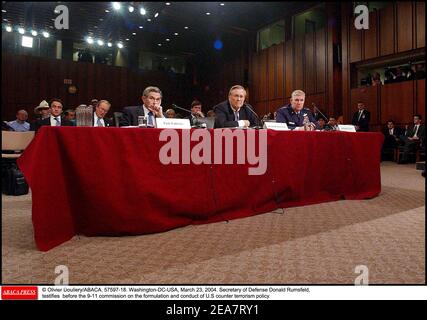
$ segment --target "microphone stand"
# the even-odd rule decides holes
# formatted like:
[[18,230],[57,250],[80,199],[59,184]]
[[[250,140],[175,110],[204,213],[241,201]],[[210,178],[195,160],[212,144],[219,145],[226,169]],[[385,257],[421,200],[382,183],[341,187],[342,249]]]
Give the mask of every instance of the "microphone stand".
[[256,117],[258,125],[252,128],[257,129],[262,129],[263,127],[262,121],[257,114],[251,107],[249,104],[245,104],[245,105]]
[[[193,119],[190,119],[190,124],[191,122],[192,127],[199,128],[205,128],[207,127],[200,124],[197,124],[197,118],[196,116],[195,119],[194,119],[196,123],[196,124],[193,124]],[[171,104],[173,105],[171,106],[180,110],[185,111],[191,114],[193,113],[190,110],[180,107],[175,104]]]

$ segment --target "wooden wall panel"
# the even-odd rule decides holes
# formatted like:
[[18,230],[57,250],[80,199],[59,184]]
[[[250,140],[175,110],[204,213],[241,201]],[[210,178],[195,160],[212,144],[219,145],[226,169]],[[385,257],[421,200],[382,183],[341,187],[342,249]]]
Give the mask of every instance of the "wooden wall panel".
[[397,24],[396,28],[397,38],[397,52],[401,52],[411,50],[413,47],[413,21],[412,16],[413,18],[412,2],[397,2],[397,6],[396,10],[397,14]]
[[284,95],[284,47],[283,43],[276,47],[276,98],[279,99],[283,99]]
[[268,67],[268,54],[267,50],[264,50],[260,52],[259,69],[260,79],[259,84],[260,88],[259,95],[259,101],[267,101],[268,99],[268,83],[267,79]]
[[417,114],[421,114],[424,124],[426,120],[425,103],[425,79],[420,79],[422,80],[416,80],[416,112]]
[[271,100],[276,99],[276,86],[275,82],[276,78],[276,71],[277,67],[276,62],[276,56],[275,52],[276,46],[273,46],[267,49],[267,57],[268,63],[267,61],[268,71],[268,86],[267,84],[268,92],[268,100]]
[[394,21],[394,6],[395,5],[391,4],[379,10],[380,14],[379,25],[379,33],[380,51],[380,55],[382,56],[394,53],[395,42],[394,37],[394,28],[395,30]]
[[304,71],[305,77],[304,75],[305,83],[304,87],[307,94],[311,94],[315,93],[316,87],[315,81],[316,81],[315,56],[315,33],[309,33],[305,34],[304,45],[305,46],[304,53],[305,62],[304,67]]
[[377,16],[377,11],[374,11],[369,13],[369,28],[368,30],[364,30],[364,59],[369,59],[374,58],[378,56],[378,39]]
[[371,117],[370,126],[378,124],[378,107],[377,107],[379,99],[379,87],[375,86],[370,87],[356,88],[351,89],[351,96],[350,103],[349,114],[347,115],[348,123],[351,123],[352,116],[357,110],[357,105],[358,101],[362,101],[365,105],[365,108],[371,113]]
[[353,17],[350,21],[349,44],[349,51],[350,63],[357,62],[362,60],[362,33],[364,33],[360,30],[357,30],[354,26],[354,19]]
[[[325,93],[321,93],[319,94],[315,94],[307,95],[306,98],[304,106],[308,108],[313,112],[314,111],[313,108],[312,103],[314,103],[324,114],[325,112],[327,113],[325,105]],[[327,114],[325,114],[325,116],[330,116]]]
[[300,39],[295,39],[294,44],[294,53],[293,58],[294,64],[294,68],[293,72],[294,76],[294,88],[290,91],[292,92],[293,90],[300,89],[304,90],[304,53],[303,48],[304,42],[304,38]]
[[316,32],[315,56],[316,81],[316,88],[315,92],[320,93],[325,92],[326,88],[326,80],[327,74],[326,69],[327,53],[326,30],[322,29]]
[[425,46],[425,2],[416,2],[416,32],[416,48],[426,47]]
[[405,81],[403,82],[388,84],[381,86],[381,122],[384,123],[389,119],[393,119],[397,123],[408,123],[412,121],[414,110],[414,81]]
[[[285,104],[283,100],[284,99],[276,99],[268,102],[267,111],[267,113],[271,112],[272,114],[277,111],[280,107],[284,106]],[[264,114],[260,115],[262,117],[263,115]]]
[[284,69],[285,75],[285,98],[290,97],[291,94],[294,89],[294,83],[293,85],[294,77],[294,71],[293,50],[293,42],[292,40],[288,40],[285,44],[285,71]]
[[258,60],[259,60],[258,56],[255,52],[251,57],[250,74],[249,76],[251,85],[251,94],[250,99],[249,97],[251,103],[255,103],[255,102],[259,101],[259,75]]

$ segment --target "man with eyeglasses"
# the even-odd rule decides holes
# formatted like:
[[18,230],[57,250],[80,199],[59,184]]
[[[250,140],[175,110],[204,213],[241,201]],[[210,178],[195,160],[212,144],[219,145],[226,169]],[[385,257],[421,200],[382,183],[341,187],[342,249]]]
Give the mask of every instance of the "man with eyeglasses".
[[123,109],[123,115],[120,121],[120,126],[138,126],[138,116],[147,116],[147,127],[156,127],[156,118],[164,118],[162,111],[161,103],[162,97],[162,93],[160,89],[156,87],[151,86],[146,88],[143,92],[141,99],[142,99],[143,105],[137,106],[128,106]]

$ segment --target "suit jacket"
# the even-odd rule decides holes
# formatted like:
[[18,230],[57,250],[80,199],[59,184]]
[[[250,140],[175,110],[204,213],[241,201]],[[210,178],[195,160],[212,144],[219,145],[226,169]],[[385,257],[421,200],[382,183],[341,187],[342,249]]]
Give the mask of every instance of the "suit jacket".
[[123,109],[123,114],[120,121],[120,126],[137,126],[138,124],[138,116],[145,116],[144,110],[142,105],[138,105],[140,106],[128,106]]
[[367,132],[369,131],[370,113],[370,112],[364,109],[360,118],[360,120],[358,119],[359,117],[359,111],[355,112],[352,119],[352,124],[356,126],[359,126],[359,130],[356,130],[362,132]]
[[[103,118],[105,125],[105,127],[113,127],[114,125],[113,123],[109,118],[105,117]],[[92,126],[94,126],[94,115],[92,115]]]
[[[226,100],[217,105],[213,109],[216,115],[215,124],[215,128],[234,127],[239,127],[238,122],[233,119],[235,119],[233,110],[228,100]],[[248,104],[244,104],[239,111],[239,120],[247,120],[250,122],[250,126],[257,126],[257,119],[253,113],[245,106]]]
[[[425,125],[423,124],[421,124],[418,130],[417,135],[420,139],[420,140],[424,140],[425,138]],[[407,129],[405,136],[408,137],[413,137],[413,136],[415,132],[415,125],[414,125]]]
[[398,127],[394,127],[393,134],[394,135],[390,135],[389,130],[387,127],[383,130],[383,133],[385,137],[383,145],[383,147],[388,148],[394,148],[398,146],[398,144],[396,140],[398,138],[403,134],[404,134],[404,130]]
[[[31,129],[37,132],[40,127],[43,126],[51,126],[50,117],[40,120],[36,120],[33,127],[32,129],[31,126],[30,124],[30,130],[32,131]],[[61,116],[61,126],[74,126],[74,124],[70,121],[65,119],[65,117]]]

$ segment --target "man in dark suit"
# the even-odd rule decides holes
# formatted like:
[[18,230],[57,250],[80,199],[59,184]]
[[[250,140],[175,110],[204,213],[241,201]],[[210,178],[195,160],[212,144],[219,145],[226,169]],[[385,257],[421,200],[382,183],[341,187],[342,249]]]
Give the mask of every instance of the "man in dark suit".
[[305,97],[305,93],[301,90],[294,90],[291,95],[290,103],[284,106],[277,110],[276,117],[276,121],[279,122],[286,123],[289,129],[296,130],[305,130],[304,123],[305,119],[309,122],[308,128],[311,132],[311,130],[319,129],[319,125],[314,116],[308,108],[304,108]]
[[245,88],[240,85],[234,85],[229,91],[228,100],[222,102],[217,105],[213,108],[216,118],[215,124],[215,128],[234,127],[245,128],[257,125],[257,119],[253,112],[248,104],[245,104],[246,92]]
[[395,127],[394,121],[393,120],[389,120],[388,119],[386,128],[383,130],[384,140],[381,153],[382,157],[383,160],[387,160],[388,156],[389,158],[392,152],[393,153],[395,148],[397,148],[401,142],[400,137],[403,133],[404,135],[404,130],[398,127]]
[[188,119],[189,119],[191,124],[193,125],[196,118],[203,118],[205,117],[203,113],[202,112],[202,105],[200,101],[196,100],[192,102],[191,107],[191,114],[185,118]]
[[162,97],[162,93],[159,88],[151,86],[146,88],[143,92],[141,99],[142,99],[143,105],[137,106],[128,106],[123,109],[123,115],[120,121],[120,126],[138,126],[138,116],[147,116],[147,126],[152,127],[156,126],[155,122],[155,118],[164,118],[162,111],[161,103]]
[[61,115],[62,114],[63,106],[62,101],[59,99],[55,98],[50,101],[50,117],[43,119],[37,121],[34,126],[34,130],[37,132],[40,127],[43,126],[73,126],[73,123]]
[[406,133],[400,136],[400,138],[403,143],[403,154],[400,159],[399,164],[408,163],[409,153],[415,150],[420,147],[425,147],[424,142],[425,144],[425,126],[421,123],[422,119],[421,115],[417,114],[418,115],[414,115],[414,125],[407,129]]
[[364,103],[359,101],[357,104],[358,111],[354,113],[352,120],[352,123],[355,127],[357,132],[369,132],[370,112],[366,110],[365,111],[365,107]]
[[111,105],[107,100],[100,100],[96,106],[94,112],[93,117],[93,121],[92,123],[94,127],[112,127],[113,125],[112,121],[109,119],[105,117],[110,109]]

